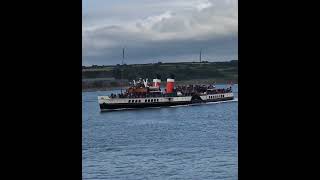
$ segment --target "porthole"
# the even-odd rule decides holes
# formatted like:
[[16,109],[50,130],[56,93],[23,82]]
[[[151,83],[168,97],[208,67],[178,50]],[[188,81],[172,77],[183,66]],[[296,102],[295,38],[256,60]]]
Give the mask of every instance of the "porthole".
[[147,102],[147,99],[145,99],[145,102]]
[[142,100],[138,100],[139,104],[141,101]]
[[130,103],[132,101],[130,100],[127,102]]

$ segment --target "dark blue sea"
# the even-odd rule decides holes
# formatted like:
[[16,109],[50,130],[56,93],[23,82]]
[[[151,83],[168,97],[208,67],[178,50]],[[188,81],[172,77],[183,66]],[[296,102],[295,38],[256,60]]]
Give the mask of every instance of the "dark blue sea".
[[216,180],[222,179],[233,180],[238,179],[238,114],[237,85],[233,85],[233,89],[236,97],[234,101],[190,106],[154,108],[131,110],[127,110],[108,112],[100,112],[97,100],[97,95],[107,95],[114,91],[82,92],[82,173],[83,179],[157,179],[161,180],[172,179],[194,179],[201,180],[205,179]]

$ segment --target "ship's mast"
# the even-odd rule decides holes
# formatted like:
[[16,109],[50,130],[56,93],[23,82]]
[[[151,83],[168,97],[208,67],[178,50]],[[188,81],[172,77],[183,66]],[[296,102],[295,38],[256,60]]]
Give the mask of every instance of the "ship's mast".
[[201,62],[201,53],[202,49],[200,49],[200,64]]

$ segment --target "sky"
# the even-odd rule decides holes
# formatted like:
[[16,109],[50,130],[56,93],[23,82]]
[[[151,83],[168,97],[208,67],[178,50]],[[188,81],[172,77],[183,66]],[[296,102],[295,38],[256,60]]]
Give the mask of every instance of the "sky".
[[84,66],[93,65],[110,65],[121,64],[122,60],[122,48],[125,48],[125,56],[124,63],[131,64],[165,62],[186,62],[199,61],[199,53],[202,48],[202,60],[207,61],[226,61],[238,59],[238,0],[82,0],[82,61]]

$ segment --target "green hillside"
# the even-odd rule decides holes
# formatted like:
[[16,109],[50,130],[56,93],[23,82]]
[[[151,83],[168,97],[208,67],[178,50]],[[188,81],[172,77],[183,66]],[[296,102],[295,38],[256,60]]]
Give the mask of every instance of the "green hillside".
[[190,62],[180,63],[167,63],[145,64],[139,64],[107,66],[97,66],[83,67],[82,73],[83,83],[83,89],[105,87],[110,87],[119,86],[118,80],[123,78],[123,83],[139,78],[146,78],[153,79],[156,75],[160,73],[163,83],[170,74],[174,74],[177,82],[192,82],[192,80],[214,80],[217,82],[223,82],[230,81],[237,82],[238,78],[238,60],[232,60],[234,61],[222,62],[210,62],[194,63]]

